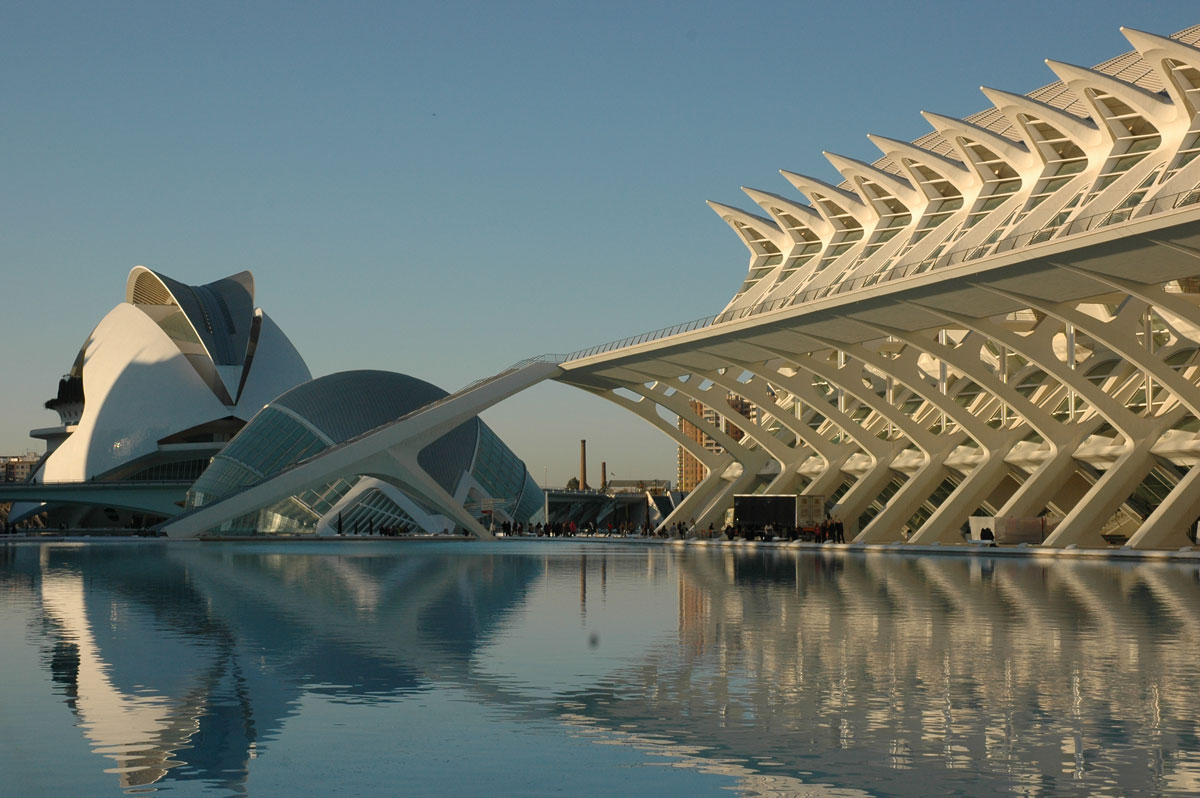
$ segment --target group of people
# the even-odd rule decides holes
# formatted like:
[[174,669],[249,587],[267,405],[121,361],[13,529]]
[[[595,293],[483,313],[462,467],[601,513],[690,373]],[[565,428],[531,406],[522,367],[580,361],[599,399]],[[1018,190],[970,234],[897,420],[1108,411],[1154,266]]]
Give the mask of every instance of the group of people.
[[[589,521],[579,525],[574,521],[532,524],[506,521],[493,527],[493,531],[501,533],[505,536],[546,537],[572,537],[581,535],[590,536],[598,534],[606,534],[610,536],[625,536],[638,535],[644,537],[655,536],[654,527],[649,523],[638,525],[626,522],[622,522],[615,525],[611,522],[601,525]],[[669,536],[665,531],[658,535],[664,537]]]
[[815,528],[784,527],[777,529],[771,525],[761,528],[728,525],[718,531],[711,522],[706,530],[698,529],[694,521],[690,523],[680,521],[658,530],[650,522],[640,525],[623,522],[616,525],[610,522],[602,526],[588,521],[578,526],[574,521],[530,524],[506,521],[493,527],[493,531],[507,536],[556,537],[592,536],[598,534],[626,537],[630,536],[670,538],[700,538],[713,539],[722,536],[730,540],[739,539],[751,540],[760,539],[770,540],[780,536],[789,540],[806,540],[818,542],[846,543],[844,525],[839,516],[828,516]]
[[687,534],[687,528],[680,523],[675,531],[679,537],[694,537],[712,539],[722,536],[729,540],[741,539],[748,540],[771,540],[781,537],[789,541],[803,540],[821,543],[827,542],[846,543],[843,521],[837,516],[827,516],[816,528],[789,526],[777,528],[770,523],[763,527],[749,527],[741,525],[727,525],[718,532],[711,523],[707,530],[691,529],[691,534]]
[[845,543],[844,525],[840,518],[836,516],[827,516],[818,528],[818,542],[823,542],[828,541],[836,543]]

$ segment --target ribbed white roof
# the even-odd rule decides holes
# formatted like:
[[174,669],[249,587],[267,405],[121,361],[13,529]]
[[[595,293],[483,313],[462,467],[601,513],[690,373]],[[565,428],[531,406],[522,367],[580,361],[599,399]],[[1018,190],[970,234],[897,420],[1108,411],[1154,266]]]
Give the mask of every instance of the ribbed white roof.
[[[1162,92],[1164,87],[1158,75],[1137,51],[1130,51],[1107,60],[1093,67],[1095,71],[1106,74],[1153,92]],[[1081,99],[1060,80],[1029,92],[1025,96],[1083,119],[1089,119],[1088,112]],[[965,121],[1015,141],[1021,140],[1010,119],[994,106],[966,117]],[[938,132],[932,132],[913,141],[918,146],[940,155],[958,160],[959,156],[950,143]],[[1192,46],[1200,46],[1200,25],[1195,25],[1173,34],[1170,38]],[[886,156],[872,163],[876,168],[900,175],[900,169]],[[849,188],[848,183],[842,182],[841,187]]]

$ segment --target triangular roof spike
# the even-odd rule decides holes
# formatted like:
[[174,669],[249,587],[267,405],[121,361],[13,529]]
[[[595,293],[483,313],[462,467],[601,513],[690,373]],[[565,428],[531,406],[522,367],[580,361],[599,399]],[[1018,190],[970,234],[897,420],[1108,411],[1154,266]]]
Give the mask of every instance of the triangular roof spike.
[[[928,200],[925,196],[907,180],[895,174],[884,171],[855,159],[824,151],[823,154],[841,174],[853,183],[853,176],[863,177],[879,184],[886,188],[908,207],[919,206]],[[869,197],[861,199],[869,201]]]
[[1177,122],[1184,111],[1173,102],[1140,87],[1094,70],[1048,59],[1045,64],[1080,98],[1086,99],[1086,88],[1103,91],[1116,97],[1159,127]]
[[773,218],[782,229],[788,226],[780,219],[772,208],[776,207],[795,217],[809,227],[819,237],[823,240],[827,239],[833,233],[833,229],[826,219],[811,207],[773,193],[746,187],[741,190]]
[[[1181,62],[1200,70],[1200,50],[1176,40],[1134,29],[1122,27],[1121,32],[1139,53],[1145,61],[1157,70],[1170,95],[1178,105],[1190,105],[1183,93],[1168,73],[1168,69],[1162,61],[1167,58]],[[1188,108],[1190,113],[1200,112],[1200,108]]]
[[855,219],[864,224],[876,222],[878,215],[874,208],[864,205],[862,200],[856,193],[852,193],[817,179],[780,169],[781,175],[786,179],[799,191],[806,196],[822,216],[826,216],[825,211],[813,198],[814,194],[823,195],[843,206]]
[[971,160],[966,152],[958,145],[957,138],[962,137],[970,138],[987,147],[1004,159],[1020,173],[1039,164],[1040,158],[1024,146],[966,121],[922,110],[921,115],[936,130],[948,138],[956,148],[963,152],[964,159]]
[[1018,124],[1017,114],[1028,115],[1055,127],[1074,140],[1083,150],[1104,144],[1104,134],[1093,121],[1080,118],[1059,109],[1026,96],[987,87],[980,87],[981,91],[996,108],[1011,118],[1019,131],[1025,132],[1025,126]]
[[753,250],[743,232],[737,225],[738,223],[751,227],[760,232],[773,242],[782,252],[791,247],[792,243],[791,237],[778,227],[774,220],[744,211],[738,208],[711,201],[706,201],[709,206],[730,225],[747,246]]
[[[978,177],[962,163],[909,143],[869,133],[866,137],[887,157],[913,160],[926,166],[941,174],[962,192],[971,186],[978,183]],[[917,179],[901,162],[899,167],[910,174],[911,179]]]
[[1153,53],[1160,50],[1164,55],[1200,67],[1200,50],[1178,40],[1127,27],[1121,27],[1120,31],[1139,53]]

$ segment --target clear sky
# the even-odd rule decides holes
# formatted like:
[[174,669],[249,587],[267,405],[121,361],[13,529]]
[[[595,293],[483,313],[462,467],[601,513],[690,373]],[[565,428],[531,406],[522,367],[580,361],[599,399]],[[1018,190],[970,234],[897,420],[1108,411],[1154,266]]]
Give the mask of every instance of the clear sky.
[[[1196,0],[1133,2],[623,2],[86,2],[2,2],[0,21],[0,454],[42,448],[26,432],[58,421],[43,407],[92,326],[123,297],[126,274],[138,263],[196,285],[248,268],[255,273],[259,303],[292,339],[316,376],[357,367],[406,372],[452,390],[533,354],[568,351],[718,312],[740,285],[749,256],[731,231],[704,203],[707,198],[752,209],[740,185],[793,195],[779,168],[839,181],[822,149],[869,161],[878,157],[866,133],[910,140],[928,132],[921,109],[962,117],[986,106],[980,84],[1023,93],[1052,81],[1045,57],[1089,66],[1131,49],[1118,30],[1123,25],[1166,35],[1200,22]],[[560,485],[578,469],[578,439],[588,438],[591,475],[604,459],[617,478],[674,478],[675,449],[669,439],[615,406],[565,386],[547,383],[483,414],[538,478]]]

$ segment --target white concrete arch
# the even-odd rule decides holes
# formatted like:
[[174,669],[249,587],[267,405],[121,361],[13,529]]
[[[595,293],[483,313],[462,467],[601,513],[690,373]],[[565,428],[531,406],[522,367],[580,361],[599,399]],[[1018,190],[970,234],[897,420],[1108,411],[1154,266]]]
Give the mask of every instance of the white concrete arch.
[[[912,541],[939,539],[954,540],[968,515],[993,493],[999,481],[1007,476],[1009,468],[1003,457],[1022,435],[1020,431],[1009,429],[993,429],[941,390],[941,386],[931,386],[925,380],[918,364],[919,349],[913,346],[894,359],[884,358],[862,346],[842,347],[848,355],[886,374],[926,401],[959,426],[967,437],[975,441],[981,451],[973,467],[953,469],[963,474],[963,478],[935,512],[913,536]],[[889,516],[880,513],[880,525],[906,521],[925,500],[915,496],[909,512],[903,519],[905,505],[897,503],[897,509]],[[928,478],[930,494],[942,481],[933,482],[934,469]]]
[[[887,422],[883,413],[873,411],[877,420],[873,428],[867,427],[816,395],[811,382],[798,378],[805,371],[797,366],[798,375],[790,377],[779,373],[768,377],[769,381],[789,391],[793,397],[805,400],[809,406],[843,430],[854,442],[854,447],[870,459],[868,470],[858,475],[838,501],[839,512],[845,516],[844,521],[847,531],[852,538],[858,533],[858,521],[860,516],[894,477],[892,465],[907,446],[901,439],[886,441],[876,436]],[[806,492],[827,496],[853,474],[836,471],[850,458],[844,455],[839,462],[831,459],[829,468]],[[804,430],[812,431],[802,419],[788,416],[780,416],[781,423],[790,423],[799,436],[805,436]],[[745,368],[752,371],[751,365],[743,363]],[[813,437],[824,440],[819,434]]]
[[1043,122],[1056,128],[1086,152],[1105,145],[1106,137],[1093,121],[1080,118],[1027,96],[988,87],[981,87],[981,91],[993,105],[1012,121],[1015,130],[1020,131],[1031,151],[1038,149],[1039,139],[1024,125],[1022,117],[1029,117]]
[[[693,491],[696,497],[689,495],[664,521],[664,525],[683,520],[698,527],[723,524],[724,511],[736,493],[742,492],[756,480],[760,471],[772,457],[765,450],[757,451],[749,448],[695,414],[683,397],[688,394],[680,391],[680,386],[688,383],[675,380],[669,385],[660,378],[647,375],[647,380],[654,380],[652,389],[644,385],[628,386],[629,389],[653,401],[700,429],[717,443],[742,468],[740,473],[727,476],[729,468],[719,472],[711,470],[702,484],[704,491]],[[719,409],[705,404],[719,414]],[[667,396],[667,389],[671,389],[675,392]],[[703,396],[696,401],[705,401]]]
[[[1005,295],[1019,300],[1063,322],[1086,332],[1113,352],[1135,364],[1153,380],[1168,389],[1180,404],[1195,416],[1200,415],[1200,391],[1163,362],[1137,340],[1138,328],[1134,314],[1144,313],[1152,306],[1143,302],[1127,302],[1127,308],[1110,322],[1101,322],[1068,306],[1040,302],[1036,299],[1004,291]],[[1148,435],[1128,441],[1129,452],[1106,471],[1086,503],[1082,502],[1067,517],[1045,545],[1052,546],[1075,542],[1095,527],[1097,518],[1102,523],[1118,508],[1146,477],[1155,464],[1152,447],[1175,420],[1172,415],[1153,416],[1148,391],[1147,406]],[[1188,501],[1185,497],[1195,494],[1190,488],[1199,478],[1194,467],[1185,480],[1177,485],[1155,513],[1151,523],[1137,540],[1138,545],[1147,545],[1180,532],[1188,522],[1200,515],[1200,497]]]
[[[765,493],[795,493],[795,483],[800,467],[814,454],[825,461],[826,466],[822,476],[830,470],[835,462],[840,466],[851,455],[853,447],[835,444],[812,433],[805,435],[800,430],[806,426],[776,403],[767,391],[753,379],[748,382],[740,382],[716,371],[704,371],[695,374],[730,392],[737,394],[751,401],[758,409],[760,417],[755,423],[735,413],[730,414],[714,408],[716,412],[740,428],[751,441],[761,446],[780,463],[780,472],[766,486]],[[777,410],[769,415],[795,437],[795,443],[791,445],[777,439],[763,426],[766,420],[760,416],[772,406]],[[769,437],[768,444],[764,446],[760,442]]]
[[1178,61],[1200,70],[1200,50],[1174,39],[1159,36],[1132,28],[1122,27],[1121,32],[1147,63],[1155,69],[1172,100],[1193,116],[1200,112],[1200,106],[1179,87],[1164,62],[1168,59]]
[[831,216],[823,201],[832,202],[852,216],[864,229],[878,221],[878,214],[873,208],[865,204],[858,195],[815,178],[784,170],[780,170],[781,175],[808,199],[814,209],[836,230],[846,229],[844,223]]
[[[1044,409],[1030,401],[1007,383],[1000,381],[992,370],[979,360],[977,347],[973,358],[968,346],[952,348],[933,339],[890,328],[881,330],[911,346],[945,361],[989,393],[993,398],[1008,405],[1016,416],[1039,432],[1045,441],[1051,441],[1051,462],[1058,447],[1054,441],[1064,441],[1073,447],[1082,441],[1083,431],[1074,436],[1064,435],[1066,426],[1052,418]],[[1026,434],[1026,427],[1016,425],[1005,428],[996,439],[997,450],[970,472],[912,539],[916,543],[939,541],[952,542],[966,515],[994,495],[1011,471],[1003,455]]]
[[942,175],[961,193],[965,194],[978,186],[980,182],[978,177],[960,161],[950,159],[915,145],[878,135],[868,134],[867,139],[878,148],[885,157],[890,159],[908,176],[913,185],[918,185],[921,179],[903,162],[907,160],[922,165]]
[[1076,96],[1084,100],[1097,124],[1111,133],[1115,137],[1122,132],[1115,129],[1109,115],[1105,110],[1098,107],[1091,93],[1097,91],[1112,95],[1143,116],[1161,132],[1166,128],[1188,121],[1172,101],[1142,88],[1097,71],[1063,62],[1046,59],[1046,64]]
[[[1158,425],[1131,412],[1077,371],[1065,368],[1054,353],[1053,338],[1059,326],[1058,321],[1047,317],[1031,334],[1021,336],[988,319],[979,319],[918,303],[950,321],[978,332],[1007,347],[1053,378],[1064,388],[1076,392],[1106,421],[1123,434],[1127,441],[1147,439],[1156,440],[1159,432]],[[1078,442],[1102,423],[1098,418],[1080,426],[1071,438],[1058,441],[1058,449],[1035,470],[1000,510],[998,514],[1025,517],[1039,514],[1062,490],[1068,479],[1079,471],[1079,465],[1074,456]],[[1101,510],[1095,513],[1103,518],[1087,520],[1094,525],[1089,529],[1081,521],[1062,544],[1079,543],[1089,535],[1096,535],[1101,525],[1115,511],[1115,507],[1106,514]],[[1114,465],[1135,468],[1146,460],[1139,455],[1131,457],[1128,447]],[[1105,489],[1102,477],[1091,489],[1076,498],[1076,507],[1084,507],[1089,495],[1100,495]],[[1045,401],[1059,401],[1056,392]],[[1123,494],[1118,505],[1129,495]]]
[[[908,180],[857,160],[826,151],[821,154],[853,185],[856,178],[866,179],[877,183],[884,187],[913,212],[917,212],[928,202],[928,198]],[[862,202],[866,204],[875,204],[874,198],[865,196],[858,192]]]
[[[965,431],[936,435],[864,386],[861,379],[861,365],[856,373],[850,365],[839,366],[829,361],[768,348],[797,368],[822,377],[887,419],[922,453],[923,460],[887,504],[855,538],[855,542],[877,542],[897,540],[902,527],[947,476],[946,458],[969,436]],[[847,531],[855,535],[858,517],[870,500],[868,496],[861,509],[856,507],[846,513]],[[893,462],[881,460],[875,468],[890,468]],[[822,341],[819,346],[809,348],[824,350],[830,343]],[[832,349],[845,349],[841,344]]]
[[986,147],[1006,162],[1019,174],[1025,174],[1038,167],[1038,156],[1023,145],[966,121],[930,112],[924,111],[920,114],[932,127],[954,146],[964,162],[985,181],[994,179],[990,174],[979,169],[974,155],[963,145],[962,140],[970,140]]

